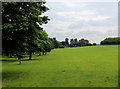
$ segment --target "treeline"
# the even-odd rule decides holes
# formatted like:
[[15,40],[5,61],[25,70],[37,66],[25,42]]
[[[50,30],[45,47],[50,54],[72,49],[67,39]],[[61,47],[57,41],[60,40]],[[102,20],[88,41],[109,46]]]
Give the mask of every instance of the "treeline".
[[104,45],[120,45],[120,37],[113,37],[115,38],[110,37],[108,38],[107,38],[100,42],[102,43],[99,44]]
[[31,60],[33,54],[44,55],[51,51],[52,49],[56,48],[73,47],[86,46],[90,46],[93,44],[90,44],[88,40],[82,39],[78,41],[77,39],[70,39],[70,43],[69,44],[69,40],[67,37],[64,42],[63,40],[62,42],[56,40],[56,38],[48,38],[48,34],[46,32],[42,27],[42,24],[46,24],[51,20],[47,17],[49,16],[42,16],[43,13],[49,10],[49,8],[44,5],[46,3],[43,1],[39,2],[2,2],[2,53],[7,56],[12,57],[16,56],[18,58],[20,65],[21,63],[21,58],[23,58],[23,55],[29,55],[29,60]]
[[58,48],[71,47],[75,47],[88,46],[92,46],[97,44],[95,43],[93,43],[93,44],[89,42],[90,41],[86,39],[82,39],[78,40],[77,38],[73,39],[70,39],[70,40],[67,38],[64,39],[66,40],[61,42],[56,40],[56,38],[49,38],[53,44],[53,48]]
[[[65,40],[61,42],[59,40],[58,42],[56,38],[48,38],[48,34],[46,32],[42,27],[42,24],[46,24],[51,20],[47,17],[49,16],[42,16],[43,13],[49,10],[49,8],[44,5],[46,3],[43,1],[39,2],[2,2],[2,51],[3,55],[6,55],[12,57],[12,56],[16,56],[18,58],[20,65],[21,63],[21,59],[23,56],[24,55],[29,55],[29,60],[31,60],[33,54],[44,55],[51,51],[52,49],[57,48],[72,47],[89,46],[96,45],[96,43],[91,44],[87,39],[81,39],[79,40],[75,38],[76,39],[71,39],[65,38]],[[107,38],[101,42],[101,45],[111,44],[120,44],[120,38]]]
[[23,56],[24,55],[29,55],[29,60],[33,59],[32,58],[32,54],[34,53],[38,53],[39,55],[43,54],[43,55],[47,53],[48,52],[50,52],[53,47],[51,40],[48,37],[48,35],[42,27],[42,24],[47,24],[50,19],[49,20],[48,16],[42,16],[42,12],[43,13],[49,10],[49,8],[44,5],[46,3],[43,1],[39,2],[2,2],[2,51],[3,55],[6,55],[12,57],[12,56],[16,56],[21,64],[21,59]]

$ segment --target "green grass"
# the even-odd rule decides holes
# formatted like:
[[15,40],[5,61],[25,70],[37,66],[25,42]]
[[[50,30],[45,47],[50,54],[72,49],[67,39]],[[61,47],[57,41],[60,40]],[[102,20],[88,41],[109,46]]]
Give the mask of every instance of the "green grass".
[[81,47],[73,48],[57,49],[52,50],[49,54],[48,54],[44,56],[40,56],[40,57],[35,56],[34,59],[40,59],[38,60],[24,61],[23,60],[21,65],[16,65],[18,64],[17,60],[16,62],[12,62],[8,61],[3,62],[3,87],[117,87],[118,85],[118,46],[110,45],[112,46],[101,46]]

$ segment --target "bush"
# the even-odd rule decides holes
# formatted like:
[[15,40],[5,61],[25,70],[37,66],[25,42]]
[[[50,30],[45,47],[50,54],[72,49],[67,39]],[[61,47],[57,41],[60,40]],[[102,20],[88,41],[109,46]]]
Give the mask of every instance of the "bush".
[[59,49],[60,48],[65,48],[65,46],[64,45],[60,45]]
[[96,46],[98,44],[94,43],[93,42],[93,46]]

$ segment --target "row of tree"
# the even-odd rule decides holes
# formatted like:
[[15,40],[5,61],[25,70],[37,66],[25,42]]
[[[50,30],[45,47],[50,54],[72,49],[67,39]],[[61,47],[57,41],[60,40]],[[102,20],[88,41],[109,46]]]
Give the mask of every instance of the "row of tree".
[[48,37],[48,35],[45,31],[41,26],[43,24],[47,24],[50,19],[49,20],[48,16],[41,16],[42,14],[43,13],[49,10],[49,8],[48,8],[43,4],[45,4],[44,0],[42,3],[42,1],[40,2],[2,2],[2,35],[3,53],[4,55],[8,55],[12,57],[14,55],[15,55],[19,58],[18,59],[20,62],[21,63],[20,59],[22,58],[22,55],[27,54],[29,54],[29,60],[33,59],[32,58],[32,53],[36,52],[40,54],[42,53],[43,55],[47,53],[48,52],[50,52],[53,47],[53,43],[51,41]]
[[[62,42],[56,40],[56,38],[48,38],[48,34],[46,32],[42,27],[42,24],[47,24],[50,19],[49,20],[48,16],[42,16],[43,13],[49,10],[49,8],[44,5],[46,3],[43,1],[39,2],[3,2],[2,5],[2,52],[3,54],[11,57],[16,55],[21,65],[21,58],[23,57],[22,55],[28,54],[29,56],[29,60],[33,59],[32,58],[32,54],[34,53],[38,53],[40,55],[45,55],[48,51],[49,53],[52,49],[57,48],[72,47],[89,46],[96,45],[96,43],[91,44],[88,40],[84,39],[79,39],[81,40],[75,39],[70,39],[70,41],[67,37],[64,42],[63,40]],[[102,45],[109,44],[120,44],[120,38],[107,38],[101,42]]]
[[52,41],[53,44],[53,48],[59,48],[70,47],[74,47],[87,46],[92,46],[97,44],[95,43],[91,44],[90,42],[89,44],[89,40],[83,39],[78,40],[77,38],[73,39],[70,39],[70,42],[68,38],[66,38],[64,39],[66,40],[61,42],[56,40],[56,38],[48,38]]
[[78,41],[77,39],[70,39],[70,43],[69,44],[69,40],[67,37],[64,42],[63,40],[62,42],[56,40],[56,38],[48,38],[48,35],[42,27],[42,24],[47,24],[50,19],[49,20],[48,16],[42,16],[43,13],[49,10],[50,9],[43,4],[45,4],[44,0],[43,2],[3,2],[2,5],[2,40],[3,48],[2,50],[4,55],[6,55],[12,57],[12,56],[16,56],[20,62],[21,64],[21,62],[22,55],[29,55],[29,60],[33,59],[32,58],[32,54],[34,53],[38,53],[39,55],[43,55],[55,48],[73,47],[84,46],[93,45],[91,44],[90,44],[88,40],[82,39]]
[[85,46],[89,46],[96,45],[96,43],[91,44],[89,41],[90,40],[85,39],[82,39],[78,40],[77,38],[73,39],[70,39],[70,43],[69,44],[69,39],[67,38],[66,37],[65,41],[62,41],[62,45],[64,45],[66,47],[76,47]]
[[120,45],[120,37],[113,37],[115,38],[110,37],[108,38],[107,38],[102,41],[101,40],[101,45]]

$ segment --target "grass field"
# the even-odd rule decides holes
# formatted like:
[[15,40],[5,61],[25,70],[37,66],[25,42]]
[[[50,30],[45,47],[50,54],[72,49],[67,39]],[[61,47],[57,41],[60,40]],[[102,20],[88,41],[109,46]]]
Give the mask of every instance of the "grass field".
[[14,62],[6,61],[3,62],[3,87],[117,87],[118,85],[118,46],[114,46],[112,45],[110,46],[99,46],[83,47],[71,48],[59,49],[55,49],[51,52],[48,54],[44,56],[34,56],[34,60],[28,61],[22,61],[22,64],[20,65],[19,66],[17,61]]

